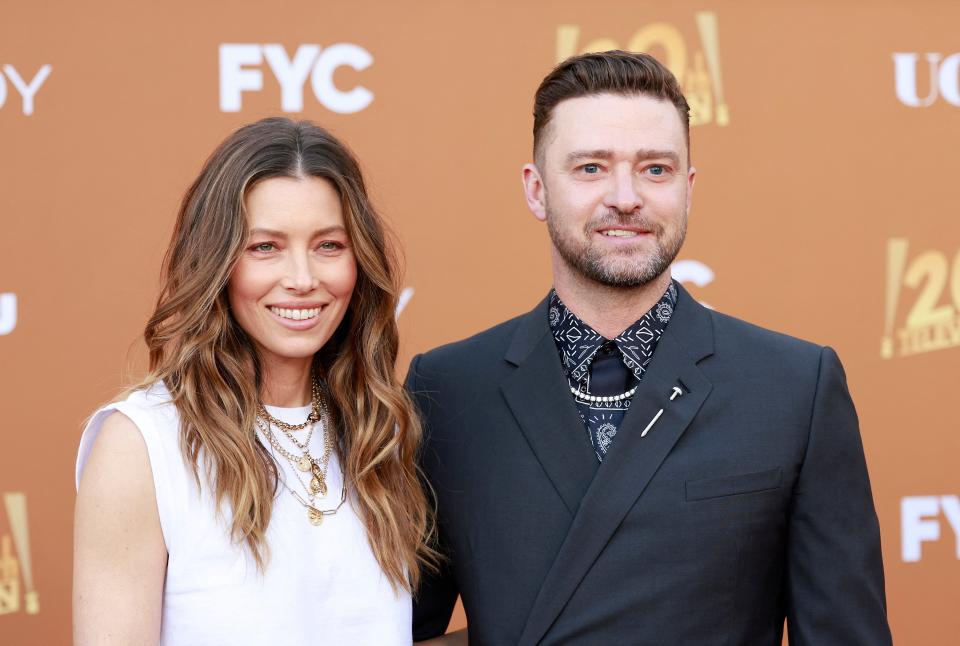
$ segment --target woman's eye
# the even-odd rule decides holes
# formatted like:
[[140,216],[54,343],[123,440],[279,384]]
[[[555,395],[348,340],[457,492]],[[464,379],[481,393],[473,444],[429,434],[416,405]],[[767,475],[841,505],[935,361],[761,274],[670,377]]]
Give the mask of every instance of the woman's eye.
[[320,249],[324,251],[333,251],[341,249],[343,247],[340,243],[333,241],[323,241],[319,246]]
[[274,250],[274,244],[272,243],[265,242],[254,245],[252,249],[259,252],[268,252]]

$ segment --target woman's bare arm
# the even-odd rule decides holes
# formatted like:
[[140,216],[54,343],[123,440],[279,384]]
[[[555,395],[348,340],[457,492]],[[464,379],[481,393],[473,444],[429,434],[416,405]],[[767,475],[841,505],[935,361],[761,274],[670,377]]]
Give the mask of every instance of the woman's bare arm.
[[167,553],[161,530],[151,469],[145,443],[138,429],[128,417],[115,412],[105,420],[84,469],[78,493],[75,513],[73,610],[75,646],[126,644],[155,644],[159,641],[163,586],[167,559]]

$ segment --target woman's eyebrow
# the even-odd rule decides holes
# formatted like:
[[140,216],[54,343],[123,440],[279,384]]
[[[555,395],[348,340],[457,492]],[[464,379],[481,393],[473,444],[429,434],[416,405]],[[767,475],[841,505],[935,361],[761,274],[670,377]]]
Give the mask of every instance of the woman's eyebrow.
[[[287,233],[279,230],[257,227],[249,230],[249,236],[251,237],[259,235],[284,239],[288,237]],[[315,231],[310,236],[315,237],[326,235],[333,233],[346,233],[345,227],[341,225],[333,225],[331,226],[322,228]]]

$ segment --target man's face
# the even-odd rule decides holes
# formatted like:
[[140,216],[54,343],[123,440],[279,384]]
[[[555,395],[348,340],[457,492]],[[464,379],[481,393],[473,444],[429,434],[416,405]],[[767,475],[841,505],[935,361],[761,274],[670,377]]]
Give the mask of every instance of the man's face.
[[525,166],[524,177],[528,203],[535,216],[547,223],[555,254],[568,269],[599,284],[615,287],[635,287],[649,283],[668,269],[683,243],[695,172],[689,165],[684,125],[674,104],[646,96],[599,95],[565,100],[556,106],[541,143],[539,166]]

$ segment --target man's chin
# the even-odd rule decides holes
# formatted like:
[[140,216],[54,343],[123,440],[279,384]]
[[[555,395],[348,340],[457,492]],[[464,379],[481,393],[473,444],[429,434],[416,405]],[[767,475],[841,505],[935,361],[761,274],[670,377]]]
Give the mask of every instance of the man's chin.
[[632,289],[642,287],[657,281],[663,274],[652,275],[647,274],[612,274],[606,273],[600,274],[592,273],[584,274],[585,277],[603,287],[619,289]]
[[602,266],[588,266],[580,268],[580,273],[594,282],[606,287],[627,289],[641,287],[655,282],[669,272],[669,263],[663,265],[658,263],[654,266],[647,265],[639,267],[634,265],[630,266],[625,266],[614,264],[609,264]]

